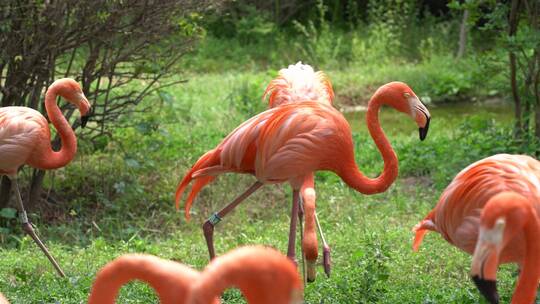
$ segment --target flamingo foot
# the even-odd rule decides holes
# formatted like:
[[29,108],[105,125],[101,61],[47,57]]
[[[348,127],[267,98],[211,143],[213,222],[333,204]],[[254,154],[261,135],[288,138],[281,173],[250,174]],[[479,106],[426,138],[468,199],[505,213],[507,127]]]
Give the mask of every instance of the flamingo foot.
[[24,219],[22,220],[26,219],[26,222],[23,222],[22,225],[23,230],[30,236],[42,251],[47,257],[59,275],[60,277],[65,278],[66,276],[62,269],[43,243],[36,234],[30,223],[27,221],[26,212],[23,212],[24,215],[20,216]]
[[203,225],[203,231],[207,246],[210,258],[212,261],[215,257],[214,241],[213,240],[214,228],[215,224],[209,218]]
[[331,265],[330,248],[328,245],[324,245],[323,248],[323,265],[325,273],[329,279],[331,272]]

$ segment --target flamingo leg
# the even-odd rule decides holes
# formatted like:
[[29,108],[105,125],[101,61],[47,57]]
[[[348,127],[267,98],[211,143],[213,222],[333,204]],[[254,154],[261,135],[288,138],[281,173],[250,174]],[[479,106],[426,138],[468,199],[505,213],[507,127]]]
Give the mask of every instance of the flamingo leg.
[[[304,238],[304,227],[303,223],[304,209],[302,196],[299,196],[299,200],[298,205],[299,203],[299,208],[298,217],[300,225],[300,232],[301,244],[303,244]],[[304,283],[304,287],[306,285],[307,281],[307,270],[305,260],[305,253],[303,247],[304,246],[301,246],[302,266],[302,271]]]
[[297,225],[299,214],[299,190],[293,190],[293,198],[291,212],[290,228],[289,235],[287,255],[295,264],[296,262],[296,247],[295,249],[296,239]]
[[203,230],[205,239],[207,243],[208,250],[211,260],[215,258],[215,253],[213,237],[214,229],[215,225],[221,221],[226,215],[236,207],[249,196],[263,185],[261,182],[257,181],[251,186],[245,192],[240,195],[232,202],[219,211],[213,214],[203,225]]
[[325,274],[329,277],[330,277],[331,269],[331,265],[330,248],[325,239],[319,220],[316,211],[315,212],[315,219],[321,239],[323,243],[323,263]]
[[29,235],[40,248],[44,254],[45,254],[56,270],[61,277],[66,277],[65,273],[64,273],[57,262],[37,235],[32,227],[32,226],[28,219],[22,200],[20,192],[16,178],[11,178],[12,183],[15,191],[16,199],[19,205],[20,213],[20,218],[22,225],[23,230]]
[[[307,282],[314,282],[316,278],[316,267],[318,256],[318,246],[315,218],[315,201],[314,188],[306,188],[302,194],[304,213],[305,218],[304,221],[305,226],[304,229],[304,235],[302,245],[303,252],[306,259],[306,266]],[[310,189],[314,191],[306,191],[307,189]]]

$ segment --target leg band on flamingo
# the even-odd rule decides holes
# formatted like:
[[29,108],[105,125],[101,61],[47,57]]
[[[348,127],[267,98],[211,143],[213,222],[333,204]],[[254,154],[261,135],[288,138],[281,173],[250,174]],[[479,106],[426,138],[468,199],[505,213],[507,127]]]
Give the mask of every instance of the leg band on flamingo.
[[213,236],[214,232],[214,226],[218,223],[231,211],[250,195],[262,186],[263,184],[257,181],[249,188],[232,202],[219,211],[215,213],[207,219],[203,225],[203,230],[205,239],[207,244],[209,254],[211,260],[215,257],[215,253]]
[[219,223],[222,219],[217,212],[215,213],[211,216],[208,219],[209,222],[214,226]]
[[20,220],[22,224],[25,224],[29,222],[28,219],[28,218],[27,214],[25,210],[22,210],[19,214]]

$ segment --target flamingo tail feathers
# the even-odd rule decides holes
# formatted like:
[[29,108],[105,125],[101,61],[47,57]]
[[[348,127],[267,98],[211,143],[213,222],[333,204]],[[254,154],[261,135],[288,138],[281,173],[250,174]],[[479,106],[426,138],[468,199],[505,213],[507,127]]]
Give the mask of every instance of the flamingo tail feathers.
[[426,218],[419,223],[413,228],[413,232],[415,232],[415,237],[413,243],[413,249],[416,253],[418,251],[421,244],[425,235],[428,231],[436,231],[436,227],[432,219]]
[[176,208],[178,209],[180,205],[180,200],[186,188],[192,180],[195,180],[190,192],[186,201],[185,207],[185,216],[186,220],[190,220],[190,214],[189,212],[193,201],[202,188],[213,181],[217,176],[197,176],[196,172],[202,169],[209,167],[213,167],[220,163],[219,154],[220,153],[216,153],[216,150],[210,150],[199,158],[199,159],[187,173],[179,184],[176,191],[175,198]]

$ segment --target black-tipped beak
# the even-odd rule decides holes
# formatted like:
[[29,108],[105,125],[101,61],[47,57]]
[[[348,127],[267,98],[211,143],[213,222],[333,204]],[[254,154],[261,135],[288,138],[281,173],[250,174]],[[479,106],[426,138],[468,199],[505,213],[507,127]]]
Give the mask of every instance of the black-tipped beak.
[[90,117],[90,115],[84,115],[86,116],[81,116],[81,126],[83,129],[86,125]]
[[472,278],[477,288],[480,292],[486,299],[489,303],[494,304],[498,304],[499,302],[499,296],[497,290],[497,285],[496,281],[492,280],[486,280],[482,278],[481,278],[477,275],[476,275],[472,277]]
[[424,127],[423,128],[419,128],[419,136],[421,141],[423,141],[427,136],[429,128],[430,120],[430,116],[429,118],[426,114],[426,121],[427,121]]

